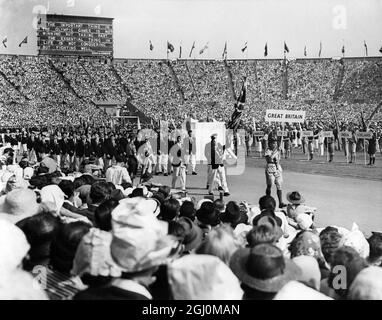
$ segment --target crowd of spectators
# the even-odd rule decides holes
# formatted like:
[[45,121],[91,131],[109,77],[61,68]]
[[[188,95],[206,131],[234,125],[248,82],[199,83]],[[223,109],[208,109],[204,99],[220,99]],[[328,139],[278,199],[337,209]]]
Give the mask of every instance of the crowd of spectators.
[[55,161],[44,153],[42,161],[32,166],[24,157],[17,164],[11,149],[0,160],[0,299],[43,299],[62,300],[66,299],[184,300],[267,299],[290,300],[339,300],[382,299],[382,234],[377,229],[367,240],[356,224],[349,230],[340,226],[321,226],[315,222],[320,209],[297,190],[287,193],[288,204],[279,210],[273,197],[260,195],[246,202],[228,201],[212,198],[196,199],[165,185],[158,184],[151,174],[144,175],[135,186],[128,177],[128,165],[116,157],[111,168],[124,172],[124,179],[117,181],[108,173],[104,179],[84,171],[63,173],[59,170],[50,172],[49,168]]
[[[178,60],[174,61],[154,60],[128,60],[116,59],[112,61],[94,58],[65,58],[1,56],[0,71],[0,84],[2,88],[0,95],[0,105],[3,110],[0,120],[3,127],[11,127],[49,123],[58,125],[78,122],[78,116],[91,117],[96,124],[108,121],[107,116],[95,106],[94,101],[116,101],[123,102],[130,97],[132,103],[155,122],[161,119],[172,119],[178,125],[182,123],[186,114],[196,119],[212,118],[228,122],[233,111],[234,98],[232,92],[233,87],[237,97],[245,77],[248,83],[246,107],[242,119],[242,125],[252,128],[253,120],[263,122],[265,110],[269,108],[303,110],[307,110],[307,121],[333,121],[335,112],[338,119],[344,122],[357,122],[362,110],[367,118],[382,99],[382,61],[377,59],[313,60],[235,60],[225,62],[212,60]],[[381,120],[380,112],[375,115],[375,120]]]

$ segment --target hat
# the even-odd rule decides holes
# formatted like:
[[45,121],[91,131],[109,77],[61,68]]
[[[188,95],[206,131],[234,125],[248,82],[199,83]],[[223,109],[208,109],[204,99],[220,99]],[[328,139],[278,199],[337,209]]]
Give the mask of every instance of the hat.
[[318,235],[311,231],[307,230],[299,233],[292,241],[289,248],[292,258],[302,255],[312,256],[318,260],[318,262],[323,261],[324,259],[321,249],[320,239]]
[[230,265],[231,269],[242,282],[249,287],[259,291],[265,292],[276,293],[288,282],[292,280],[297,280],[301,273],[300,269],[292,260],[286,259],[284,257],[281,250],[275,246],[270,244],[260,244],[252,248],[248,248],[238,249],[231,258]]
[[287,199],[290,203],[295,204],[300,204],[305,202],[305,200],[301,194],[297,191],[292,191],[294,192],[287,193]]
[[209,199],[203,199],[199,200],[196,206],[196,210],[199,210],[200,209],[202,204],[206,202],[210,202],[212,203],[213,201]]
[[296,281],[290,281],[277,293],[273,300],[333,300],[332,298],[327,296],[322,293],[307,286],[300,282]]
[[341,241],[340,246],[349,246],[353,248],[358,252],[361,257],[366,259],[369,255],[370,250],[370,246],[362,232],[359,229],[358,225],[355,223],[353,223],[351,231],[343,237]]
[[371,266],[364,269],[358,273],[351,285],[347,297],[350,300],[382,300],[382,268],[375,266]]
[[202,203],[200,209],[196,211],[196,216],[199,222],[206,225],[215,226],[219,224],[220,222],[219,216],[220,212],[215,207],[212,201],[211,202],[207,201]]
[[283,234],[283,233],[280,227],[277,223],[276,219],[270,216],[263,216],[257,221],[257,225],[256,226],[258,227],[262,225],[266,225],[270,227],[271,230],[273,230],[273,234],[274,233],[277,240],[281,238]]
[[210,255],[198,255],[190,254],[182,257],[169,264],[168,269],[168,279],[173,298],[176,300],[238,300],[242,299],[243,291],[237,278],[226,264],[217,257]]
[[297,223],[300,229],[305,230],[306,230],[310,229],[313,224],[313,221],[311,215],[305,213],[301,213],[297,215],[296,220]]
[[321,274],[319,266],[317,261],[314,257],[302,255],[300,256],[294,257],[292,260],[299,266],[302,271],[302,276],[301,274],[300,281],[301,281],[317,290],[321,289],[320,288]]
[[73,263],[73,267],[70,273],[75,276],[81,276],[85,274],[88,274],[92,276],[117,277],[121,276],[121,270],[115,263],[111,257],[110,250],[110,246],[112,239],[111,233],[96,228],[92,228],[82,239],[77,249]]
[[141,197],[135,197],[121,200],[119,205],[112,211],[112,229],[111,256],[117,265],[126,272],[136,272],[146,270],[152,267],[157,266],[165,262],[176,242],[174,238],[167,235],[168,225],[165,225],[155,217],[153,204]]
[[23,231],[10,222],[5,220],[0,219],[0,276],[9,274],[9,272],[16,270],[21,263],[24,258],[27,254],[30,248],[30,246]]
[[197,248],[202,243],[203,237],[203,232],[200,227],[195,224],[192,220],[186,217],[180,217],[178,221],[184,228],[185,230],[185,239],[184,237],[183,243],[185,246],[185,250],[188,251]]
[[13,223],[17,223],[19,221],[36,214],[40,211],[40,207],[37,201],[37,196],[35,192],[29,189],[16,189],[1,197],[0,198],[0,219],[5,219]]
[[[15,270],[4,277],[0,276],[0,300],[48,300],[47,296],[43,289],[39,286],[38,282],[30,273],[20,270]],[[37,276],[40,273],[36,273]],[[44,270],[42,270],[41,275]],[[37,272],[40,272],[38,269]]]
[[41,196],[41,202],[44,203],[51,203],[55,205],[53,207],[57,213],[60,211],[64,203],[65,199],[65,194],[58,185],[50,185],[43,187],[40,192]]
[[27,180],[31,179],[34,174],[34,172],[33,168],[29,167],[28,167],[24,169],[23,178]]

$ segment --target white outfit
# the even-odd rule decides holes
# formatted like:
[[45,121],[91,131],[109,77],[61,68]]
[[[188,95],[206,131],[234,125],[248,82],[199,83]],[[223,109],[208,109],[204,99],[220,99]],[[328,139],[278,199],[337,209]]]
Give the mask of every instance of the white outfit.
[[106,172],[106,182],[111,182],[115,185],[120,185],[124,182],[131,183],[131,179],[128,172],[126,168],[119,165],[114,165],[110,167],[109,167]]

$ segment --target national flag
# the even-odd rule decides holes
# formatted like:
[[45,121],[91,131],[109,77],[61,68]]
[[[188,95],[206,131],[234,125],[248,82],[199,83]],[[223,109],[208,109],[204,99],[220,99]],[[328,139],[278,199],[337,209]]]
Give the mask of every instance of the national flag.
[[322,48],[322,44],[320,40],[319,55],[318,53],[319,57],[321,57]]
[[195,41],[194,41],[191,49],[189,55],[190,58],[191,56],[191,55],[195,47]]
[[206,49],[208,49],[208,41],[205,46],[199,51],[199,55],[203,54]]
[[149,43],[149,47],[150,51],[153,51],[154,47],[150,39]]
[[306,45],[304,48],[304,55],[306,58],[307,54]]
[[2,41],[3,44],[5,48],[7,48],[6,44],[8,40],[7,37],[8,36],[5,36]]
[[179,51],[179,59],[181,59],[182,53],[182,46],[180,46]]
[[225,42],[224,50],[223,51],[222,55],[222,59],[226,59],[227,57],[227,42]]
[[368,49],[365,39],[364,41],[365,53],[367,57],[368,55]]
[[382,53],[382,46],[379,50],[380,53]]
[[28,37],[27,35],[19,45],[20,48],[21,46],[21,45],[25,43],[26,45],[27,43]]
[[345,53],[345,47],[343,44],[341,51],[344,56]]
[[174,47],[171,43],[167,41],[167,49],[171,52],[175,51],[174,50]]
[[247,81],[245,77],[244,80],[240,94],[234,106],[235,109],[232,115],[230,120],[227,125],[227,128],[230,129],[236,130],[239,124],[242,113],[243,112],[246,100]]
[[289,53],[289,49],[286,43],[285,42],[284,40],[284,54],[287,53]]
[[247,48],[247,42],[245,42],[244,47],[240,50],[244,53]]
[[266,42],[264,49],[264,57],[267,57],[268,53],[268,49],[267,44]]

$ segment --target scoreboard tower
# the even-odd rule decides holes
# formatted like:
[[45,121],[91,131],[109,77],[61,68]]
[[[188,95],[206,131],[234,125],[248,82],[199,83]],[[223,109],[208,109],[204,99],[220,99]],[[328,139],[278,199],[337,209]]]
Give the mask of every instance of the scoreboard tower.
[[46,15],[41,15],[38,21],[37,37],[38,55],[81,56],[88,56],[113,58],[113,18],[78,16],[48,14]]

